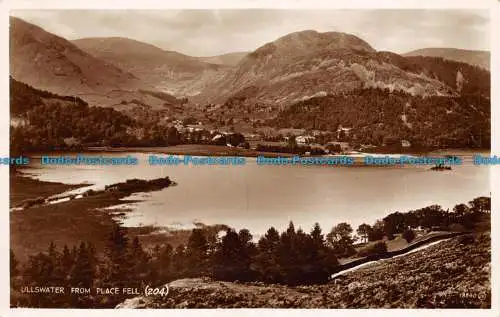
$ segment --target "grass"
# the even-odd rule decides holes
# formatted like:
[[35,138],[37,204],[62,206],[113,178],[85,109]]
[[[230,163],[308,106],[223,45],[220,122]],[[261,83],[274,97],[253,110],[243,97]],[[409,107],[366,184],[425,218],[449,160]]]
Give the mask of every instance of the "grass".
[[[211,145],[189,144],[182,144],[184,145],[179,145],[164,147],[125,147],[109,148],[105,151],[118,152],[133,152],[156,153],[179,155],[209,156],[228,156],[251,157],[256,157],[261,155],[270,157],[285,156],[293,156],[296,154],[286,153],[280,153],[264,152],[234,147]],[[102,147],[97,150],[102,152]],[[94,149],[90,148],[88,149],[92,151]]]
[[11,247],[20,261],[26,260],[27,256],[47,250],[50,243],[54,242],[58,248],[62,248],[65,244],[71,247],[78,244],[82,241],[90,242],[94,244],[98,250],[102,250],[107,240],[107,236],[111,229],[114,222],[111,215],[107,212],[97,209],[109,206],[119,203],[118,199],[108,194],[103,194],[81,199],[73,200],[52,205],[39,206],[20,211],[12,212],[10,216],[10,229]]
[[81,187],[89,186],[88,184],[72,185],[55,182],[47,182],[21,176],[18,172],[11,172],[9,177],[10,185],[10,203],[12,208],[19,205],[26,200],[36,199],[40,197],[47,197]]
[[[422,240],[437,236],[442,236],[450,233],[446,231],[434,231],[428,233],[420,234],[418,232],[416,237],[410,244],[403,238],[401,234],[396,234],[394,239],[390,240],[386,238],[381,240],[373,241],[366,243],[357,244],[354,249],[358,252],[363,249],[371,246],[379,242],[385,242],[387,246],[387,252],[397,251],[405,248],[409,246]],[[354,255],[347,258],[340,258],[339,261],[340,264],[345,264],[358,259],[361,258],[359,255]]]
[[[112,226],[120,220],[116,215],[126,216],[128,209],[114,209],[113,214],[102,208],[122,204],[121,198],[131,194],[129,190],[119,192],[98,192],[94,195],[50,205],[39,205],[10,213],[10,244],[18,260],[22,262],[26,261],[29,255],[47,251],[49,245],[53,241],[59,250],[65,245],[72,247],[79,244],[83,241],[94,244],[98,252],[102,252],[106,245]],[[63,192],[83,185],[68,185],[34,180],[14,173],[11,177],[11,192],[17,193],[12,197],[11,205],[36,197],[45,197]],[[170,244],[174,247],[180,244],[186,244],[191,233],[191,229],[179,230],[161,230],[162,228],[148,226],[146,227],[133,227],[127,228],[129,238],[138,236],[143,246],[149,249],[155,245]],[[140,186],[131,191],[148,190]],[[207,226],[207,230],[214,227],[214,231],[218,226]],[[130,203],[134,201],[126,201]]]

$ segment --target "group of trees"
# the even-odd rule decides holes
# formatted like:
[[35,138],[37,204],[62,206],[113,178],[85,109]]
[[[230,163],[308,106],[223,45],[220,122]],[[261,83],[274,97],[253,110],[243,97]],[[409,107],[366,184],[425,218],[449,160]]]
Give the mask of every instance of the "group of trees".
[[[12,250],[10,254],[11,280],[11,287],[16,290],[13,304],[25,307],[91,307],[95,304],[112,305],[124,297],[119,296],[107,303],[111,299],[107,298],[103,303],[93,290],[88,296],[70,292],[70,288],[87,288],[99,287],[103,288],[110,287],[127,287],[131,288],[144,286],[145,281],[153,277],[149,254],[142,247],[137,237],[130,241],[124,229],[116,224],[110,233],[106,248],[102,253],[97,253],[93,244],[83,242],[70,248],[66,245],[59,251],[54,243],[49,244],[47,252],[41,252],[35,255],[29,256],[28,260],[21,266]],[[18,288],[31,286],[36,287],[43,286],[66,287],[64,295],[51,293],[20,294]]]
[[[87,103],[77,97],[61,96],[48,92],[39,90],[11,78],[10,106],[12,115],[25,124],[11,126],[10,151],[15,155],[32,151],[41,151],[67,149],[79,149],[86,146],[168,146],[182,144],[207,144],[224,145],[229,144],[237,146],[245,142],[244,136],[239,133],[230,133],[211,141],[218,133],[205,130],[180,131],[173,126],[162,123],[158,118],[154,120],[146,119],[142,121],[133,119],[129,116],[112,108],[96,107],[89,107]],[[193,118],[186,118],[185,124],[193,123]]]
[[[12,250],[10,255],[11,277],[11,286],[14,290],[12,305],[24,307],[112,307],[128,296],[124,294],[105,296],[96,294],[93,288],[137,288],[142,292],[147,284],[153,286],[179,278],[209,276],[219,280],[236,281],[258,281],[294,285],[326,282],[338,264],[333,249],[328,247],[319,226],[315,226],[309,235],[300,229],[296,230],[291,222],[289,228],[281,234],[273,227],[255,244],[249,230],[243,229],[238,232],[229,228],[221,238],[203,229],[194,229],[185,245],[178,245],[175,249],[169,244],[155,247],[148,250],[143,248],[137,236],[131,242],[124,228],[115,225],[109,235],[107,246],[102,254],[96,253],[94,246],[83,242],[71,249],[65,245],[60,252],[52,242],[46,251],[30,256],[27,262],[21,266]],[[66,286],[65,294],[22,294],[18,289],[32,286]],[[82,294],[70,294],[70,288],[90,288],[91,292]]]
[[[318,224],[308,233],[290,223],[287,229],[280,233],[273,226],[255,243],[252,235],[246,228],[238,231],[227,227],[211,230],[204,228],[193,229],[186,243],[173,247],[169,244],[156,246],[152,248],[144,248],[137,237],[131,239],[123,227],[114,224],[104,250],[99,254],[92,244],[85,243],[69,248],[65,245],[60,252],[53,243],[47,251],[29,257],[28,261],[21,266],[11,250],[11,283],[13,290],[25,286],[61,286],[72,287],[88,288],[99,287],[137,288],[142,291],[146,285],[160,285],[179,278],[209,276],[217,280],[251,282],[277,283],[289,285],[314,284],[327,282],[329,278],[338,268],[338,259],[354,255],[365,256],[387,252],[387,246],[383,239],[391,239],[398,233],[410,243],[416,236],[412,228],[421,228],[451,230],[452,225],[463,225],[463,230],[472,229],[477,222],[481,221],[481,216],[490,212],[491,202],[490,197],[478,197],[467,204],[458,204],[451,213],[438,206],[431,206],[405,213],[395,212],[378,221],[372,226],[365,224],[359,226],[356,233],[348,223],[339,223],[325,236]],[[124,299],[127,295],[99,296],[94,293],[85,296],[73,294],[59,295],[13,293],[13,305],[32,307],[112,307]],[[361,242],[378,241],[360,250],[355,242],[360,238]]]
[[394,212],[384,217],[382,221],[378,220],[373,226],[366,224],[362,224],[357,228],[357,233],[363,242],[376,241],[384,237],[392,240],[396,234],[401,234],[410,243],[415,237],[413,230],[419,228],[426,230],[449,230],[453,231],[458,230],[472,230],[480,222],[483,215],[489,213],[491,209],[491,197],[479,197],[474,199],[467,204],[459,204],[454,207],[452,211],[444,210],[440,205],[433,205],[407,212]]
[[435,96],[421,97],[398,91],[392,91],[372,88],[368,88],[340,94],[314,98],[299,102],[282,111],[278,115],[271,123],[281,128],[300,128],[335,132],[339,125],[352,128],[349,134],[342,137],[344,141],[360,144],[369,144],[377,146],[388,145],[400,145],[402,140],[408,140],[414,148],[452,147],[463,148],[490,148],[490,99],[479,95],[463,95],[455,97]]

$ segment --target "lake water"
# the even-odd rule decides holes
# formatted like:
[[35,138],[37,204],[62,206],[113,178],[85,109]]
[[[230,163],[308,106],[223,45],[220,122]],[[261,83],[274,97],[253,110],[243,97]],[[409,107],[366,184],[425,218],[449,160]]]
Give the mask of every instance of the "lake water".
[[[33,159],[30,168],[24,170],[40,180],[76,184],[85,182],[93,184],[92,188],[100,189],[107,185],[133,178],[150,179],[167,176],[179,184],[160,191],[133,195],[131,199],[142,198],[142,202],[125,205],[133,209],[125,221],[126,226],[149,225],[192,228],[195,221],[210,224],[224,223],[237,229],[248,228],[253,234],[262,234],[271,226],[284,230],[290,220],[307,231],[318,221],[325,232],[334,225],[344,221],[352,224],[354,229],[363,222],[371,223],[394,211],[403,212],[435,204],[451,209],[455,204],[468,201],[480,195],[490,195],[490,167],[474,166],[469,155],[463,165],[453,167],[452,171],[430,171],[428,167],[388,167],[290,166],[258,166],[254,158],[247,158],[247,163],[242,166],[150,166],[147,161],[149,154],[141,153],[92,153],[88,155],[123,156],[130,155],[139,158],[139,164],[134,166],[57,166],[39,165],[39,160]],[[76,191],[85,191],[88,187]]]

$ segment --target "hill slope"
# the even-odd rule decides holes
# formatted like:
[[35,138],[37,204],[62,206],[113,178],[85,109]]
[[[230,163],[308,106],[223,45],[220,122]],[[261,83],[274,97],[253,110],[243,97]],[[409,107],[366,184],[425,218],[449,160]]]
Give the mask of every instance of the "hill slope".
[[408,140],[414,147],[431,148],[447,147],[452,148],[490,148],[490,103],[488,99],[476,96],[460,96],[454,97],[432,96],[424,98],[403,93],[377,89],[365,89],[346,94],[340,94],[318,97],[296,103],[280,112],[277,117],[272,120],[271,126],[337,131],[338,126],[348,127],[350,131],[344,140],[359,144],[369,144],[379,146],[390,143],[398,143],[402,140]]
[[215,56],[205,57],[197,57],[197,59],[207,63],[223,65],[232,66],[236,66],[244,57],[250,53],[251,52],[235,52],[233,53],[229,53]]
[[115,66],[105,62],[84,52],[70,42],[65,39],[50,33],[35,25],[26,22],[18,18],[10,17],[10,74],[16,79],[41,89],[67,95],[94,94],[105,94],[114,90],[134,90],[138,88],[147,88],[133,74],[126,72]]
[[[201,279],[183,279],[169,283],[169,294],[165,297],[135,297],[122,303],[116,308],[338,308],[491,308],[491,285],[490,281],[491,259],[491,244],[489,234],[478,235],[473,242],[465,242],[458,237],[429,247],[423,250],[397,258],[383,260],[347,273],[328,284],[320,285],[291,287],[276,285],[250,284],[213,281]],[[469,297],[463,297],[463,293],[473,294]]]
[[108,37],[106,38],[86,38],[75,40],[72,42],[83,50],[92,55],[106,61],[134,74],[142,80],[162,90],[179,96],[196,94],[204,88],[204,82],[211,80],[224,70],[224,66],[208,63],[200,59],[188,56],[177,52],[164,50],[153,45],[126,38],[118,37]]
[[466,63],[480,67],[481,67],[489,71],[490,67],[490,52],[486,51],[473,50],[469,50],[450,48],[425,48],[416,50],[403,54],[403,56],[420,56],[439,57],[455,61]]

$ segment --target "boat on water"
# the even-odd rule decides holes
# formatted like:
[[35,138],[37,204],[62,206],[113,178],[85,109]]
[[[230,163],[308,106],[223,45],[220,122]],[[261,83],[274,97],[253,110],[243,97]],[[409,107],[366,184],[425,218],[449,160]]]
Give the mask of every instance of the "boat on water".
[[430,170],[437,171],[441,171],[450,170],[452,169],[451,166],[446,166],[442,164],[438,164],[430,168]]

